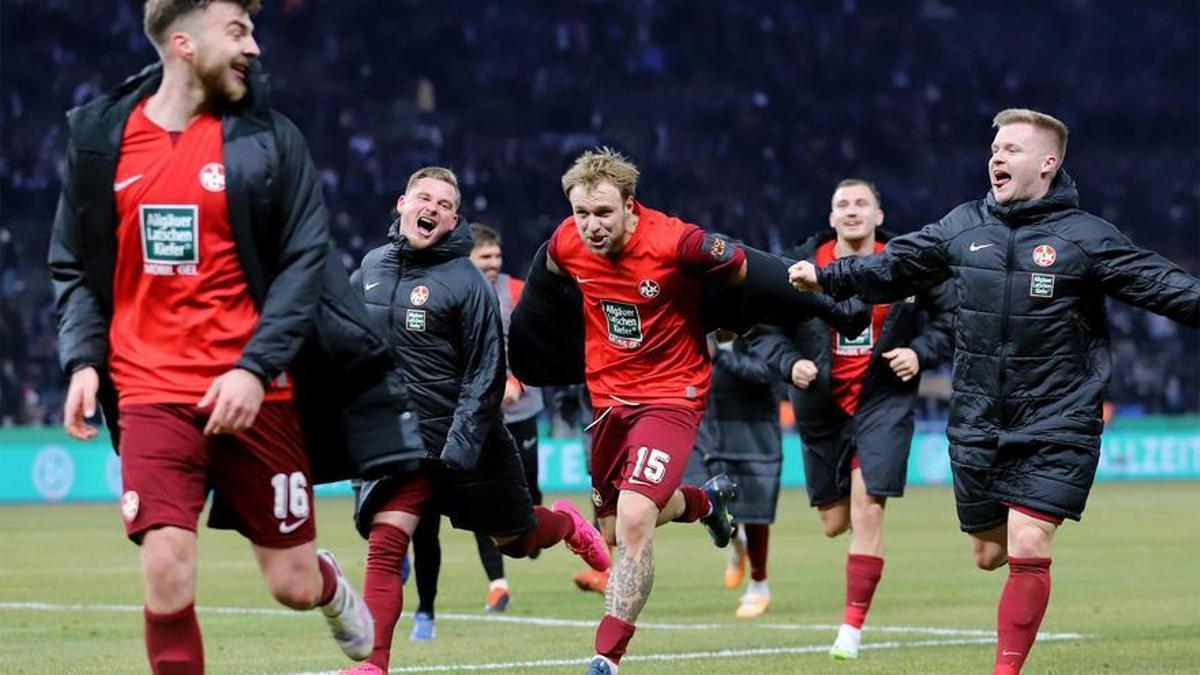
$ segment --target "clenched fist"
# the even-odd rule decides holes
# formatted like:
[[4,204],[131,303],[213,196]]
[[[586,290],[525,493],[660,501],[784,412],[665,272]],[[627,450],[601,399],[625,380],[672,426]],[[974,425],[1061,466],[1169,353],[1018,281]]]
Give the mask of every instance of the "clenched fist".
[[789,281],[793,287],[800,291],[818,293],[823,291],[817,280],[817,272],[815,266],[810,262],[806,260],[802,260],[792,265],[789,269]]
[[793,384],[798,388],[802,390],[806,390],[816,378],[818,374],[818,369],[813,361],[804,359],[800,359],[793,364],[791,372],[791,379]]

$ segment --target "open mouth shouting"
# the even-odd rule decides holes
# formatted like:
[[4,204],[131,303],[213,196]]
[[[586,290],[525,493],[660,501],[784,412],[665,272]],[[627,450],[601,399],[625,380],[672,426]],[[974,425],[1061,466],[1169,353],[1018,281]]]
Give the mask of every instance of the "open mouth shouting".
[[431,236],[435,231],[437,227],[437,222],[432,216],[420,216],[416,222],[417,231],[422,235],[426,237]]
[[997,190],[1001,189],[1011,181],[1011,174],[1006,171],[997,168],[992,170],[991,175],[991,181],[993,188]]

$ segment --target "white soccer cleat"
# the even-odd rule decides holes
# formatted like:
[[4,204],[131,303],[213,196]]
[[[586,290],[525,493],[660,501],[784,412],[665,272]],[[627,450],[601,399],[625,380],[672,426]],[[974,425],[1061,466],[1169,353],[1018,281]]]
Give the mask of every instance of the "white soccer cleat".
[[861,635],[861,629],[855,628],[847,624],[842,624],[839,629],[838,635],[829,653],[832,658],[836,660],[853,660],[858,658]]
[[345,577],[343,571],[330,550],[318,549],[318,556],[328,562],[337,572],[337,589],[333,599],[326,605],[320,608],[336,642],[345,654],[353,660],[360,661],[367,658],[372,652],[374,640],[374,622],[366,603],[359,593]]

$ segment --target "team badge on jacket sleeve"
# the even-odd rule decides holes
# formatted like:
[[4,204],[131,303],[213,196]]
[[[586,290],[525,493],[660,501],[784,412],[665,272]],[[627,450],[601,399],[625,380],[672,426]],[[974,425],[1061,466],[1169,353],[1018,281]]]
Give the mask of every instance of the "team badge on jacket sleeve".
[[1036,247],[1033,251],[1033,259],[1036,264],[1041,267],[1048,267],[1054,264],[1057,258],[1056,250],[1050,245],[1044,244]]
[[430,293],[428,288],[423,285],[418,285],[410,292],[410,303],[415,306],[423,306],[428,301]]
[[210,192],[220,192],[225,190],[225,171],[223,165],[219,163],[211,162],[204,165],[200,170],[199,179],[201,186],[206,190]]

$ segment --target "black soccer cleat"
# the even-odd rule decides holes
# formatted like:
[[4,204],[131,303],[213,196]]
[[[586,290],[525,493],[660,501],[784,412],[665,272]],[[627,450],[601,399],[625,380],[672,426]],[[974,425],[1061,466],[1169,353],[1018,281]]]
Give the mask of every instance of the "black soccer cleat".
[[729,543],[732,535],[735,520],[729,509],[730,503],[738,498],[738,487],[727,475],[722,473],[708,480],[701,488],[707,495],[711,505],[711,513],[701,519],[717,548],[725,548]]

